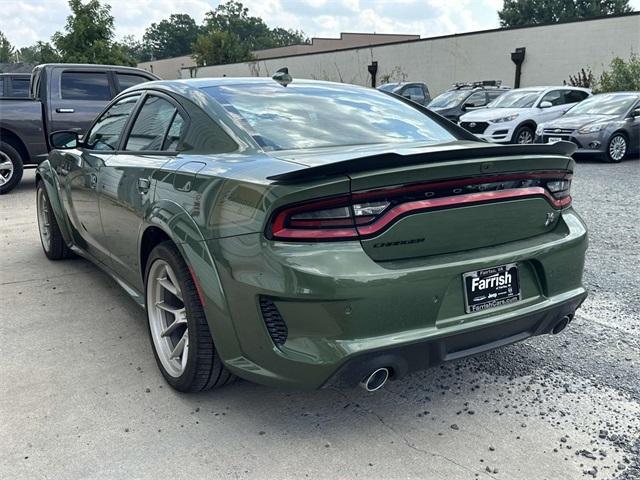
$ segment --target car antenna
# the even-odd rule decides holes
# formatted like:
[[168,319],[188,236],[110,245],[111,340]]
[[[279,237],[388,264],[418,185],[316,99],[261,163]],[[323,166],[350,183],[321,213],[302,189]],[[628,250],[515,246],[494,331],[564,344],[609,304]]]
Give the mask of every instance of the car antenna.
[[272,78],[274,80],[284,87],[285,87],[293,81],[293,79],[289,72],[287,67],[283,67],[276,71]]

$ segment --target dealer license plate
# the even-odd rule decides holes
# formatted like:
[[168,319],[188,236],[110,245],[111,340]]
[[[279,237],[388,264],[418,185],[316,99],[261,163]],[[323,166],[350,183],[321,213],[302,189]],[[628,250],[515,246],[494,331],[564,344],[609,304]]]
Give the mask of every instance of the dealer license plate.
[[513,263],[486,269],[464,273],[463,277],[465,296],[465,309],[467,313],[472,313],[516,302],[520,300],[521,296],[517,264]]

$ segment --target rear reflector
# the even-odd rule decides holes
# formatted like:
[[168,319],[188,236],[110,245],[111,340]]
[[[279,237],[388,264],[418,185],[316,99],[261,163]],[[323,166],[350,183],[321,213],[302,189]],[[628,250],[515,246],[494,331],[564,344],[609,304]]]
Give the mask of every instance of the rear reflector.
[[570,204],[571,175],[564,172],[539,172],[535,173],[503,175],[449,180],[396,186],[329,198],[320,199],[283,208],[276,212],[266,233],[270,239],[289,241],[327,241],[348,240],[376,236],[404,216],[431,210],[442,209],[532,197],[544,197],[555,209],[562,209]]

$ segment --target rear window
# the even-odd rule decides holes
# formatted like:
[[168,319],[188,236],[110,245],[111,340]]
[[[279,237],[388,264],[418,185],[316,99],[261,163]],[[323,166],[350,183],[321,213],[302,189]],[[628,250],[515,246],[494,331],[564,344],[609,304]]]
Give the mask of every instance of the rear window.
[[19,97],[28,97],[29,95],[30,79],[28,78],[21,79],[13,78],[11,83],[12,85],[12,96]]
[[376,90],[337,84],[293,83],[285,88],[274,82],[273,84],[241,84],[206,87],[201,89],[216,99],[238,123],[248,131],[265,150],[285,150],[324,147],[389,143],[441,143],[456,140],[453,134],[424,114],[400,100]]
[[106,72],[63,72],[61,80],[61,95],[63,99],[92,100],[111,100],[111,92]]
[[125,90],[130,87],[141,83],[149,81],[148,79],[139,75],[131,74],[115,73],[118,80],[119,86],[119,90],[121,91]]

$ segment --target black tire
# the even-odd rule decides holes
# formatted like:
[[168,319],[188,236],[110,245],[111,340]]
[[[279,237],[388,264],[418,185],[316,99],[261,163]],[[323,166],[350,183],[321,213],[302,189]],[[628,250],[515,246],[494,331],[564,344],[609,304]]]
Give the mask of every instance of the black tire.
[[[44,183],[39,181],[36,187],[36,201],[38,221],[41,242],[45,255],[51,260],[59,260],[75,256],[67,246],[61,233],[57,220],[53,211],[51,205]],[[44,233],[43,222],[45,218],[48,220],[48,242]],[[47,210],[42,210],[44,206]]]
[[[609,163],[618,163],[625,159],[628,155],[629,151],[629,143],[627,137],[622,133],[615,133],[611,137],[607,143],[607,149],[604,156],[604,160]],[[613,148],[614,142],[620,145],[624,145],[622,154],[620,154],[619,150]]]
[[[512,143],[517,144],[528,144],[533,143],[535,133],[533,129],[526,125],[524,125],[517,128],[513,135],[512,139]],[[531,140],[523,142],[519,139],[524,136]]]
[[[198,292],[188,267],[173,243],[166,241],[156,246],[151,252],[147,262],[145,274],[145,297],[147,316],[147,325],[151,344],[158,367],[169,384],[178,391],[185,392],[199,392],[214,388],[218,388],[233,382],[236,377],[226,369],[217,353]],[[186,315],[188,334],[188,349],[187,362],[182,374],[177,377],[171,375],[165,368],[160,359],[151,331],[149,296],[150,281],[149,274],[154,264],[158,259],[168,263],[175,274],[183,299]]]
[[3,169],[0,173],[3,177],[7,176],[8,179],[0,179],[0,194],[4,194],[9,192],[17,186],[22,178],[23,174],[23,159],[17,150],[10,144],[0,140],[0,168],[7,162],[11,162],[11,168],[10,172]]

